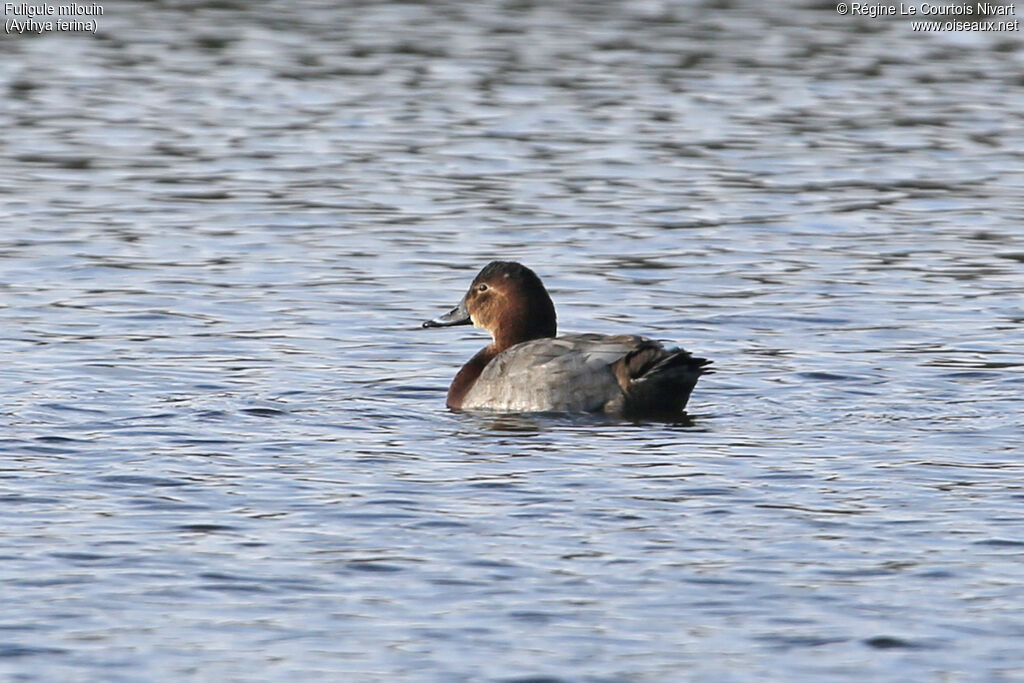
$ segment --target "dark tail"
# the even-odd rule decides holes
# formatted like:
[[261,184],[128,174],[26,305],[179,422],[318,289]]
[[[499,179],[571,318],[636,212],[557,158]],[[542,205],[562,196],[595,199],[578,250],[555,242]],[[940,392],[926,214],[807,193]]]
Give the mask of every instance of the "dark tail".
[[666,349],[656,342],[647,341],[617,361],[612,368],[618,382],[624,393],[623,414],[629,417],[658,416],[678,416],[682,414],[692,391],[701,375],[711,372],[707,367],[712,361],[694,356],[682,349]]

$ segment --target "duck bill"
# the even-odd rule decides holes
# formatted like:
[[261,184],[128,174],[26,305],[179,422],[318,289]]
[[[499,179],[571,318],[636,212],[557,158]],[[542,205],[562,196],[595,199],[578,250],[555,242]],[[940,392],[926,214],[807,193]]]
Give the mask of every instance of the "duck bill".
[[471,324],[471,318],[467,307],[465,297],[457,306],[447,313],[431,320],[426,321],[422,324],[422,328],[445,327]]

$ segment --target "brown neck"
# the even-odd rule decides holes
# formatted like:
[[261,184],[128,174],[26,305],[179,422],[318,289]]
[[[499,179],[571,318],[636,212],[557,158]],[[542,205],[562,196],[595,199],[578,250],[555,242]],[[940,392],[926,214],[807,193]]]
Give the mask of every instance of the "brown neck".
[[517,344],[535,339],[554,337],[557,332],[557,327],[554,309],[546,293],[543,300],[530,306],[526,303],[516,303],[508,305],[503,315],[502,325],[496,329],[489,329],[495,337],[491,347],[495,348],[495,355]]
[[481,350],[461,368],[453,380],[448,391],[446,403],[449,408],[455,410],[461,409],[465,396],[488,363],[497,355],[498,351],[494,343]]

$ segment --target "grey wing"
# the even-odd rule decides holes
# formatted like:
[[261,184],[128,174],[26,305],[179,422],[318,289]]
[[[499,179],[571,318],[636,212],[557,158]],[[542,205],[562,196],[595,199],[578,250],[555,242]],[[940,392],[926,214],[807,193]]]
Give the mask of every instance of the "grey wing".
[[510,411],[557,411],[576,412],[601,410],[610,402],[621,400],[622,392],[609,366],[642,341],[642,337],[630,335],[610,336],[591,334],[579,334],[524,342],[501,353],[488,364],[466,397],[463,407],[467,409],[479,408]]

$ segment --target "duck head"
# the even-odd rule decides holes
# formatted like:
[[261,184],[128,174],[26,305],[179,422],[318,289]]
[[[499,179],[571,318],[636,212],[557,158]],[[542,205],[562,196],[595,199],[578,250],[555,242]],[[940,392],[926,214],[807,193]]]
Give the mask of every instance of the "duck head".
[[507,261],[493,261],[483,268],[475,278],[459,304],[446,314],[423,323],[424,328],[471,324],[490,333],[493,339],[491,350],[498,352],[521,342],[533,339],[555,336],[557,327],[554,305],[539,277],[530,269],[517,262]]

